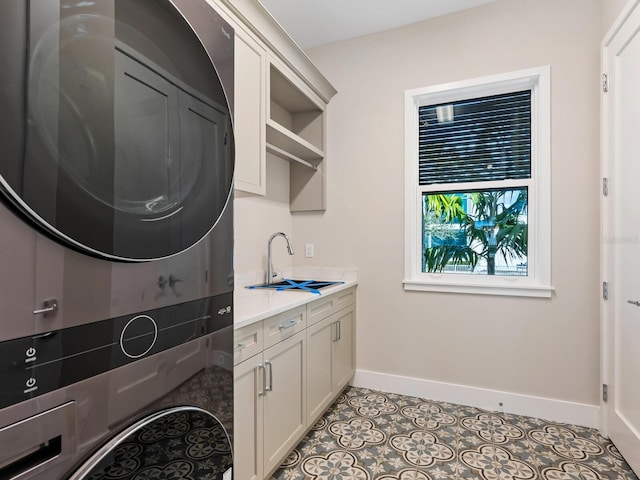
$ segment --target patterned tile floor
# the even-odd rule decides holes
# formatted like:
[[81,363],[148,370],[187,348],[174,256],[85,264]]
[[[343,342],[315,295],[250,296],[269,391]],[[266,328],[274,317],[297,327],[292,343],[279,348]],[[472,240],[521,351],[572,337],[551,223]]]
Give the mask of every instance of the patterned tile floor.
[[592,429],[571,425],[554,423],[534,418],[486,411],[478,408],[431,401],[419,398],[378,392],[360,388],[348,387],[273,475],[272,480],[314,479],[331,480],[429,480],[452,479],[517,480],[638,480],[612,443]]

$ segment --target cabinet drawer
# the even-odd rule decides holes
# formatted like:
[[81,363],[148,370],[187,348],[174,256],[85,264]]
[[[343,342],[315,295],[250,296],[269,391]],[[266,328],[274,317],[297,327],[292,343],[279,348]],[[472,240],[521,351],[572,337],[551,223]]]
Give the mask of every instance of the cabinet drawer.
[[306,327],[306,307],[304,305],[263,320],[264,340],[264,349],[274,345],[305,329]]
[[322,319],[327,317],[350,305],[355,303],[355,287],[354,287],[311,302],[307,306],[307,321],[309,325],[311,325]]
[[263,323],[261,321],[255,323],[234,331],[234,365],[235,365],[259,353],[263,350]]

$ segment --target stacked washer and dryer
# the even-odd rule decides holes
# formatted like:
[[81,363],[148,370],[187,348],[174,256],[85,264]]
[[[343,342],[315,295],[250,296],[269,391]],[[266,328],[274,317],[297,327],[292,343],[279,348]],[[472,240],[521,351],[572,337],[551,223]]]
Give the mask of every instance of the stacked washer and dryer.
[[0,132],[0,478],[21,480],[201,478],[231,480],[232,474],[233,376],[233,232],[232,193],[234,146],[231,117],[233,109],[233,31],[205,0],[14,0],[0,4],[0,101],[2,117]]

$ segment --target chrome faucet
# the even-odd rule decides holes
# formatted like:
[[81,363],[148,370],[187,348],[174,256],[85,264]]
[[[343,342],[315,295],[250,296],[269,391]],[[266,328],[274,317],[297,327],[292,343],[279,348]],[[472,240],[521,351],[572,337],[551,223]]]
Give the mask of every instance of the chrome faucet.
[[272,260],[272,254],[271,245],[274,238],[278,236],[282,236],[286,240],[287,250],[289,255],[293,255],[294,253],[293,249],[288,236],[282,232],[276,232],[269,237],[268,243],[267,274],[267,278],[266,283],[271,284],[273,279],[276,275],[273,269]]

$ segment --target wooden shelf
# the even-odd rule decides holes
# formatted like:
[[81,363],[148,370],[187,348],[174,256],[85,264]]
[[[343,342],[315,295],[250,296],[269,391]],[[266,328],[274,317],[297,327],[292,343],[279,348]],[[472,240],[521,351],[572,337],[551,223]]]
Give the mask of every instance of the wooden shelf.
[[266,125],[267,129],[266,133],[267,143],[294,158],[301,160],[303,164],[307,163],[315,165],[324,159],[324,154],[321,150],[272,119],[267,119]]
[[280,149],[280,148],[269,143],[266,143],[266,151],[274,154],[281,158],[291,162],[294,162],[314,170],[318,169],[317,165],[306,161],[300,158],[295,156],[284,150]]

